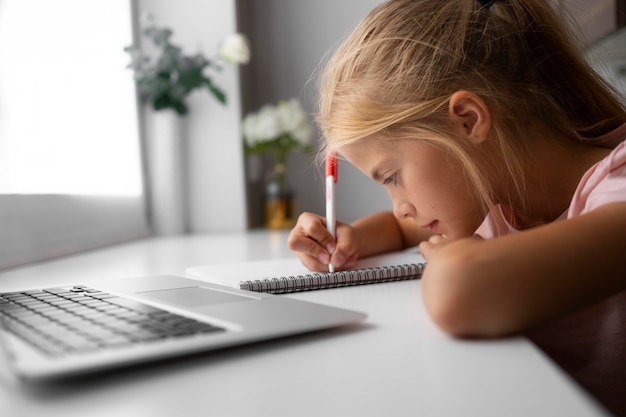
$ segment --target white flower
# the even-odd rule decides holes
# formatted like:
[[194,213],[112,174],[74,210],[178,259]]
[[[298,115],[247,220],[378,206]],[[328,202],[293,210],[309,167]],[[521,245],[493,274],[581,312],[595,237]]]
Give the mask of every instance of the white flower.
[[235,33],[226,38],[222,43],[219,50],[220,56],[225,60],[232,63],[241,64],[247,64],[250,60],[251,54],[248,40],[242,33]]
[[311,135],[311,129],[307,117],[298,100],[294,98],[288,101],[283,101],[279,103],[276,109],[276,117],[282,133],[289,134],[304,147],[310,143]]
[[265,105],[256,113],[252,113],[246,116],[243,123],[243,134],[248,145],[252,146],[257,143],[273,139],[280,135],[281,133],[278,120],[275,116],[275,107],[271,105]]
[[297,99],[293,99],[286,101],[282,101],[275,105],[268,104],[264,106],[257,112],[247,114],[242,123],[242,132],[248,153],[268,152],[273,153],[277,161],[284,161],[284,157],[293,149],[309,150],[311,141],[312,131],[306,114]]

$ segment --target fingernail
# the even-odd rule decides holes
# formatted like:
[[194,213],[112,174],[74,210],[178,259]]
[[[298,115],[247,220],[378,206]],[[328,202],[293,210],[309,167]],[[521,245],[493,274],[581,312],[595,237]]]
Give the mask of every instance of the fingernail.
[[326,248],[328,252],[328,253],[332,254],[335,250],[335,246],[334,242],[331,242],[327,244]]
[[318,257],[319,261],[325,264],[328,264],[330,261],[330,255],[327,253],[323,252],[318,255]]

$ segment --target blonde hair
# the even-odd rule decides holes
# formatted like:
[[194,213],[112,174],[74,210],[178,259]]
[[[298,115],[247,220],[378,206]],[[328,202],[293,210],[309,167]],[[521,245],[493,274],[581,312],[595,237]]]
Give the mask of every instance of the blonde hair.
[[586,63],[566,25],[560,21],[546,0],[496,0],[489,9],[476,0],[390,0],[374,8],[337,49],[327,65],[321,80],[318,122],[329,147],[336,148],[367,138],[416,139],[427,141],[451,153],[461,162],[476,193],[487,208],[494,204],[494,191],[484,172],[489,155],[484,155],[481,165],[469,155],[469,141],[459,139],[451,129],[447,112],[450,96],[458,90],[468,90],[482,98],[491,110],[493,137],[508,172],[504,173],[513,185],[508,199],[524,200],[524,164],[531,159],[524,138],[534,134],[527,129],[540,122],[569,137],[595,137],[609,132],[626,121],[626,114],[615,94]]

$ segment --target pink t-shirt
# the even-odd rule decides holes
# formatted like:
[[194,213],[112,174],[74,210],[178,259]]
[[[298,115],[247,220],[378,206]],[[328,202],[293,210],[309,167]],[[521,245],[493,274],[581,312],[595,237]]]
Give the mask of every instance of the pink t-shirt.
[[[596,304],[528,333],[529,338],[535,343],[567,372],[614,413],[619,416],[626,416],[626,290]],[[569,208],[559,219],[571,218],[584,214],[609,203],[626,201],[626,123],[614,131],[593,141],[603,146],[616,147],[609,155],[588,170],[582,178],[575,192]],[[501,206],[495,206],[475,233],[486,239],[518,232],[506,220]],[[625,252],[624,272],[626,275],[626,250]]]

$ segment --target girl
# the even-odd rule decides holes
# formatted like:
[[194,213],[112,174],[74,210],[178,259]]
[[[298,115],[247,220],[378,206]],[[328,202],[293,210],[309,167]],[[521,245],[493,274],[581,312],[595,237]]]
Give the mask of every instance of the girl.
[[325,270],[330,262],[337,270],[353,267],[357,258],[417,245],[428,261],[421,284],[423,300],[434,321],[445,331],[462,337],[495,337],[524,332],[619,416],[626,413],[626,171],[626,111],[615,95],[584,62],[566,28],[545,0],[390,0],[374,9],[335,52],[322,78],[319,122],[329,149],[337,152],[387,190],[393,203],[393,213],[377,213],[351,224],[338,223],[336,239],[326,231],[324,217],[309,213],[303,214],[289,236],[289,246],[311,270]]

